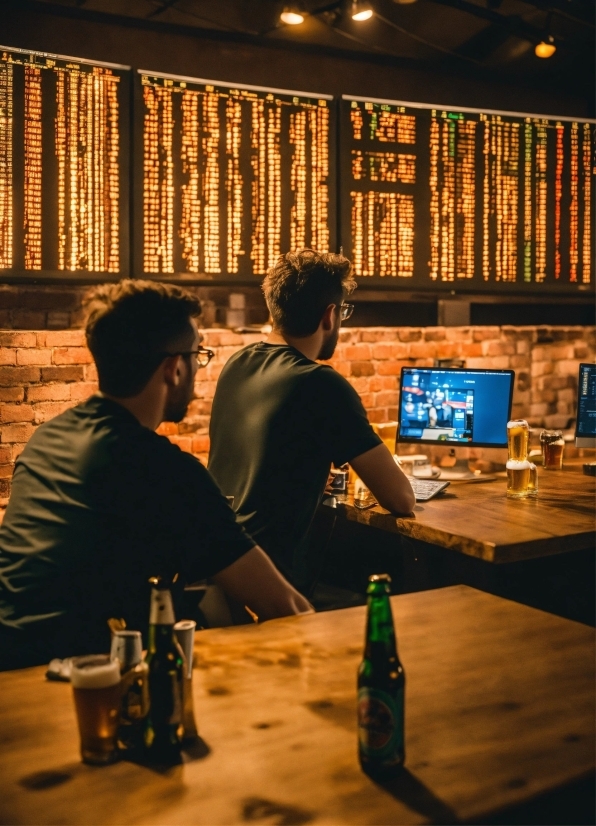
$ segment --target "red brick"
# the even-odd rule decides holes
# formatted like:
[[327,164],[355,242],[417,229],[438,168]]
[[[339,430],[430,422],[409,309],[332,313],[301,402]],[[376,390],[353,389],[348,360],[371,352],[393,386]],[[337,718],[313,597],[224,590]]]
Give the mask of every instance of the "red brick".
[[363,405],[366,410],[370,409],[374,407],[374,393],[364,393],[360,394],[360,398]]
[[364,393],[369,392],[369,379],[365,377],[354,377],[349,379],[350,383],[357,393]]
[[398,332],[399,340],[403,342],[411,342],[420,341],[422,337],[422,330],[419,328],[405,327],[399,329]]
[[13,325],[16,329],[33,330],[44,328],[46,321],[46,314],[43,312],[30,311],[24,310],[13,310],[12,317]]
[[12,460],[14,463],[21,454],[26,447],[26,443],[12,443],[11,447]]
[[41,373],[42,381],[47,382],[55,381],[59,382],[82,381],[84,377],[83,366],[61,366],[59,367],[47,367],[41,369]]
[[86,347],[65,347],[63,348],[55,348],[53,351],[53,363],[57,365],[78,364],[89,364],[92,360],[91,354]]
[[45,331],[37,333],[37,342],[39,347],[73,347],[71,346],[81,347],[86,346],[85,334],[83,330],[63,330],[61,331]]
[[85,400],[98,391],[97,384],[93,382],[82,382],[80,383],[76,383],[71,385],[70,397],[72,401],[77,403]]
[[37,343],[36,338],[36,334],[33,332],[15,332],[2,330],[0,333],[0,346],[13,347],[35,347]]
[[444,358],[461,357],[462,353],[461,352],[462,345],[456,342],[445,342],[437,344],[436,354],[437,358]]
[[0,386],[18,386],[26,383],[39,382],[40,370],[36,367],[0,367]]
[[5,479],[11,479],[13,474],[14,468],[14,464],[6,464],[2,463],[4,464],[0,464],[0,478]]
[[192,452],[195,453],[204,454],[202,453],[208,454],[210,449],[210,437],[206,434],[192,436]]
[[97,370],[95,365],[93,362],[88,364],[84,368],[84,377],[87,382],[98,382],[98,377]]
[[423,358],[434,357],[436,350],[439,345],[433,342],[410,343],[409,352],[410,357],[417,358]]
[[446,332],[444,327],[437,327],[435,328],[427,328],[424,333],[424,339],[427,341],[441,341],[445,340]]
[[465,342],[460,345],[461,355],[463,357],[478,357],[482,356],[482,343],[473,343]]
[[34,404],[34,414],[36,424],[40,424],[53,418],[72,406],[71,401],[64,401],[62,402],[42,402]]
[[377,376],[396,376],[401,374],[401,369],[404,362],[389,361],[387,362],[379,362],[377,365]]
[[370,345],[364,344],[354,344],[346,347],[343,351],[344,358],[350,361],[359,361],[370,360],[371,356],[371,349]]
[[494,339],[499,339],[500,333],[500,328],[496,326],[487,327],[482,327],[474,328],[472,335],[473,341],[477,342],[480,341],[484,341]]
[[24,400],[25,394],[25,389],[22,387],[15,386],[17,387],[0,387],[0,401],[11,402],[20,402]]
[[0,446],[0,463],[4,464],[12,462],[12,446],[8,445]]
[[26,393],[28,402],[55,401],[63,401],[71,398],[71,385],[67,384],[50,384],[46,385],[37,385],[28,387]]
[[334,360],[329,364],[339,373],[345,377],[349,376],[351,371],[351,364],[349,361],[341,360]]
[[52,351],[48,349],[28,348],[30,349],[18,349],[16,352],[17,360],[17,364],[22,365],[36,365],[43,366],[51,364],[52,355]]
[[370,422],[379,423],[389,421],[388,411],[384,409],[375,409],[368,411],[368,418]]
[[516,352],[516,348],[514,342],[507,342],[487,341],[483,345],[484,354],[488,356],[495,356],[514,355]]
[[375,372],[374,364],[369,361],[353,361],[351,364],[351,375],[356,377],[367,376],[373,376]]
[[176,435],[178,434],[178,427],[176,423],[172,422],[164,422],[159,425],[156,431],[159,435],[167,436]]
[[375,407],[382,407],[395,406],[398,400],[398,396],[397,391],[384,391],[376,394],[375,403]]
[[80,302],[79,297],[70,290],[50,290],[46,287],[41,289],[20,290],[18,298],[19,304],[23,309],[32,310],[66,310],[76,307]]
[[15,422],[30,422],[34,421],[34,412],[32,406],[27,404],[2,404],[0,407],[0,421],[8,423]]
[[0,479],[0,497],[9,497],[11,488],[11,481],[7,479]]
[[0,347],[0,365],[16,365],[16,353],[17,351],[13,348],[4,347]]
[[446,337],[447,341],[458,341],[456,342],[470,341],[472,336],[472,332],[471,328],[463,326],[451,327],[446,328]]
[[19,442],[27,442],[32,435],[35,429],[33,425],[29,423],[18,423],[16,424],[9,424],[0,427],[0,441],[4,443]]

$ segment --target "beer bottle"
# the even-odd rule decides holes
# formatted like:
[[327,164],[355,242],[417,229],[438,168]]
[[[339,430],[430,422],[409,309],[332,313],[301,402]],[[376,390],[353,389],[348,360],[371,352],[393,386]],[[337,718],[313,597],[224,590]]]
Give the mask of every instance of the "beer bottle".
[[184,657],[176,638],[174,630],[175,618],[170,590],[158,577],[150,579],[152,585],[148,645],[146,660],[148,668],[149,702],[149,712],[146,719],[144,742],[149,757],[159,762],[175,762],[179,760],[182,736],[182,705],[184,670]]
[[358,708],[359,760],[364,771],[373,777],[386,778],[396,775],[405,761],[404,736],[404,704],[405,674],[397,654],[395,634],[389,597],[391,580],[387,573],[369,576],[366,639],[363,659],[359,666],[358,679]]

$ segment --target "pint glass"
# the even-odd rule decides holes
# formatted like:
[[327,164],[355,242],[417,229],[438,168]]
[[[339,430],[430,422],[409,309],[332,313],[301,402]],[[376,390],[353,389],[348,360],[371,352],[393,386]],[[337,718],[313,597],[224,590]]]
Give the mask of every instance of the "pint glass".
[[523,498],[529,495],[529,488],[531,467],[531,463],[526,460],[520,461],[509,459],[506,464],[507,476],[507,489],[506,494],[508,498]]
[[72,666],[71,679],[80,735],[81,753],[83,762],[94,764],[104,764],[112,762],[116,756],[116,738],[119,716],[121,690],[120,683],[120,665],[118,660],[111,661],[108,655],[92,655],[72,658]]
[[538,497],[538,486],[537,469],[536,464],[530,463],[530,467],[528,489],[528,496],[534,497]]
[[529,427],[527,421],[520,419],[509,421],[507,425],[508,458],[515,461],[525,461],[528,455]]
[[559,470],[562,469],[562,464],[564,445],[562,431],[558,430],[542,430],[540,434],[540,440],[542,452],[544,468],[550,470],[555,469]]

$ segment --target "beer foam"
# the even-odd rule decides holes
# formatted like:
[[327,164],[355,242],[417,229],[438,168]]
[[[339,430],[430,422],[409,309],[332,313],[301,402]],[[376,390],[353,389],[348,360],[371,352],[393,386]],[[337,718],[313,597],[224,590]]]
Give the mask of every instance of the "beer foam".
[[557,441],[551,442],[550,441],[549,445],[564,446],[565,443],[563,439],[558,439]]
[[515,460],[509,459],[506,464],[506,470],[523,470],[531,468],[531,463],[526,460]]
[[515,428],[520,427],[528,427],[528,425],[527,421],[523,420],[512,420],[507,423],[507,429]]
[[118,659],[112,660],[103,655],[91,655],[82,657],[74,657],[71,675],[71,682],[74,688],[96,689],[109,687],[120,682],[120,664]]

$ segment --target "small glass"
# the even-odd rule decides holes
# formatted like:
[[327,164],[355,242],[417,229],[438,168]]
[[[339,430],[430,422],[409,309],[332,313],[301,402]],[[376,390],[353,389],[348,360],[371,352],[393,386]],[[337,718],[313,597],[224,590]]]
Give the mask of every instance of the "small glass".
[[509,459],[506,464],[507,476],[507,489],[506,494],[508,498],[526,498],[529,494],[529,490],[531,463],[526,460],[521,461]]
[[117,733],[121,696],[121,686],[120,663],[118,659],[112,660],[106,655],[91,655],[72,658],[71,680],[79,729],[82,762],[98,765],[110,763],[117,758]]
[[520,419],[508,421],[507,426],[508,458],[515,461],[523,461],[527,460],[529,439],[529,426],[526,420]]
[[540,440],[542,452],[544,468],[548,470],[561,470],[563,461],[564,444],[563,435],[561,430],[542,430],[540,434]]
[[538,484],[537,467],[534,463],[530,463],[530,469],[528,487],[528,497],[538,497]]

